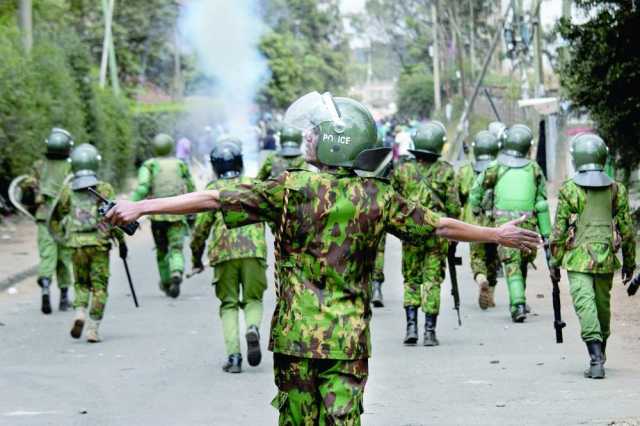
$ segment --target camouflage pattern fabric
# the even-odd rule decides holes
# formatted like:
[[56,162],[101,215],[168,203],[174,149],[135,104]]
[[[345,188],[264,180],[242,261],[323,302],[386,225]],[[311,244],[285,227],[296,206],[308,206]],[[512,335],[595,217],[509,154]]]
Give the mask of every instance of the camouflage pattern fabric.
[[[449,217],[459,218],[461,207],[453,168],[449,163],[439,160],[430,162],[419,160],[406,162],[395,169],[392,178],[393,187],[404,197]],[[404,306],[421,306],[424,312],[430,314],[438,314],[440,306],[440,288],[445,276],[446,259],[448,246],[448,241],[442,238],[431,237],[417,245],[403,243],[402,266],[404,281]]]
[[[266,260],[267,249],[266,245],[264,224],[260,223],[232,229],[227,229],[221,212],[204,212],[197,215],[195,229],[193,233],[191,242],[192,260],[200,260],[207,240],[210,235],[208,256],[210,265],[214,266],[222,262],[230,260],[248,258],[257,258]],[[230,189],[241,183],[247,184],[252,182],[251,178],[244,177],[233,179],[219,179],[208,184],[207,190],[221,190]]]
[[73,271],[71,257],[71,249],[63,245],[56,242],[51,235],[45,223],[41,222],[37,222],[37,240],[39,256],[40,260],[38,268],[38,277],[43,277],[51,279],[56,274],[57,282],[59,288],[67,288],[71,285],[73,277]]
[[474,219],[469,200],[469,197],[473,184],[479,173],[475,172],[471,163],[466,163],[457,171],[456,180],[459,198],[462,208],[460,219],[469,223],[474,223]]
[[156,258],[161,284],[164,286],[169,285],[172,273],[177,273],[181,274],[184,270],[184,259],[183,246],[185,237],[187,233],[187,225],[181,221],[163,221],[151,220],[151,229],[156,248]]
[[[235,227],[266,221],[275,229],[280,229],[280,223],[284,215],[284,223],[278,264],[280,288],[272,323],[270,348],[273,352],[304,358],[351,360],[367,358],[370,354],[370,282],[379,243],[385,233],[391,233],[401,239],[416,242],[432,235],[439,219],[439,215],[401,197],[384,180],[359,177],[351,170],[338,168],[327,172],[294,171],[286,173],[275,179],[256,183],[221,192],[220,202],[227,227]],[[285,192],[289,202],[284,206]]]
[[377,251],[372,278],[372,281],[376,281],[382,283],[385,281],[384,270],[384,261],[386,241],[386,235],[381,238]]
[[[160,165],[160,161],[165,159],[159,159],[153,158],[144,162],[140,168],[138,174],[138,185],[131,197],[131,201],[138,201],[149,197],[153,197],[153,190],[155,177],[161,172]],[[177,185],[186,189],[186,192],[192,192],[196,189],[187,164],[177,159],[173,159],[179,163],[178,172],[175,177],[176,181],[181,180],[183,182],[176,182]],[[178,215],[152,215],[149,217],[153,220],[165,222],[186,222],[184,216]]]
[[71,172],[71,168],[70,163],[66,160],[62,160],[42,159],[35,162],[32,167],[28,178],[23,181],[20,185],[23,191],[30,189],[36,192],[36,208],[35,217],[38,222],[42,222],[46,221],[54,200],[62,189],[65,179]]
[[570,290],[575,310],[580,322],[582,340],[586,342],[593,341],[605,342],[610,335],[610,320],[611,316],[610,303],[610,293],[612,286],[613,274],[594,274],[568,271]]
[[271,404],[280,411],[279,426],[352,425],[361,425],[360,416],[363,411],[363,398],[365,386],[368,376],[368,360],[334,360],[298,358],[275,353],[274,358],[274,375],[278,393]]
[[74,289],[75,293],[74,308],[89,308],[89,312],[90,318],[97,321],[102,319],[107,301],[108,297],[109,261],[109,249],[103,246],[87,246],[73,249],[72,257],[74,265],[75,281]]
[[[592,244],[587,247],[583,245],[573,246],[572,241],[576,233],[575,225],[579,216],[585,208],[586,196],[586,190],[578,185],[572,180],[567,180],[560,188],[555,221],[550,243],[552,257],[550,265],[563,268],[568,271],[598,274],[607,274],[612,273],[619,269],[621,265],[616,255],[615,250],[612,244]],[[612,218],[614,227],[620,239],[623,258],[623,266],[627,269],[633,270],[635,266],[636,249],[635,244],[635,234],[629,208],[629,202],[627,190],[624,185],[617,183],[617,191],[613,201],[614,205],[612,211],[616,215]]]
[[302,156],[290,157],[283,157],[275,153],[271,153],[267,157],[261,167],[255,179],[264,180],[277,177],[289,169],[306,169],[308,165]]

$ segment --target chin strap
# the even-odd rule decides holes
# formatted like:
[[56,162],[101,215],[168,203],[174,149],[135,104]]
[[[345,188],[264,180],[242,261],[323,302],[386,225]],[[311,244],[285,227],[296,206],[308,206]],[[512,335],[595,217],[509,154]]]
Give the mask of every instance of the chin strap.
[[286,227],[287,217],[287,210],[289,199],[290,191],[286,184],[286,182],[289,176],[289,171],[284,171],[283,182],[285,182],[285,186],[283,198],[283,204],[282,213],[280,219],[280,225],[275,236],[275,254],[275,286],[277,300],[280,298],[282,282],[282,266],[283,257],[282,238]]

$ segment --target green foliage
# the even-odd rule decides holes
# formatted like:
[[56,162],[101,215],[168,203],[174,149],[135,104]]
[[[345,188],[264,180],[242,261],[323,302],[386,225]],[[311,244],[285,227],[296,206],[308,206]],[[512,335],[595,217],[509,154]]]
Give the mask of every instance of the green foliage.
[[396,89],[397,95],[398,116],[412,119],[418,117],[420,119],[430,117],[434,104],[434,85],[432,76],[420,67],[416,67],[402,73],[399,78]]
[[586,1],[575,2],[587,12],[590,20],[577,25],[563,19],[559,27],[560,32],[567,42],[569,59],[561,64],[560,72],[562,85],[567,97],[577,106],[587,109],[597,125],[598,132],[616,155],[618,165],[628,172],[640,162],[640,151],[637,146],[640,135],[640,90],[637,82],[640,76],[640,48],[637,42],[637,30],[640,26],[640,14],[631,1]]

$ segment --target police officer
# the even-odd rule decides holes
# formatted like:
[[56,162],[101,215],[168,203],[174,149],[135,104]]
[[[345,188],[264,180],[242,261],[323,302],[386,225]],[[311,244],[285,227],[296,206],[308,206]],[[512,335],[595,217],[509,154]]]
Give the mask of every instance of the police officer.
[[[173,153],[175,144],[173,138],[166,134],[157,134],[153,140],[153,145],[155,157],[148,160],[141,166],[138,175],[138,185],[131,197],[134,201],[150,198],[163,198],[183,194],[194,191],[195,187],[188,166],[184,162],[174,157]],[[188,228],[185,218],[181,216],[171,215],[152,215],[150,219],[152,232],[156,247],[156,254],[158,269],[160,277],[160,289],[169,296],[175,298],[179,297],[184,267],[183,244]]]
[[[441,122],[432,121],[417,128],[412,136],[413,148],[409,150],[416,160],[405,162],[395,169],[392,178],[392,185],[404,197],[445,216],[456,218],[460,216],[460,202],[457,191],[453,166],[447,162],[439,158],[446,139],[446,129]],[[417,244],[404,243],[402,251],[402,268],[404,279],[404,305],[406,313],[407,330],[404,345],[415,345],[418,339],[417,330],[417,312],[419,306],[425,314],[424,346],[438,346],[439,342],[436,335],[436,327],[440,306],[440,287],[444,280],[448,249],[448,240],[434,236]]]
[[[258,366],[261,360],[259,331],[263,310],[263,294],[267,286],[266,271],[266,245],[264,224],[260,223],[227,230],[221,212],[208,211],[198,214],[191,244],[193,271],[203,270],[202,255],[207,240],[209,237],[209,265],[214,268],[214,283],[216,295],[220,301],[220,313],[227,356],[223,371],[231,373],[241,373],[242,357],[240,351],[239,328],[238,318],[239,310],[243,309],[247,330],[245,336],[247,344],[247,358],[250,366]],[[211,163],[218,179],[213,181],[207,186],[208,190],[225,190],[242,183],[250,183],[251,179],[242,176],[243,162],[239,141],[235,143],[230,139],[216,145],[210,155]]]
[[359,424],[368,369],[370,346],[369,324],[371,316],[369,282],[378,244],[386,231],[415,243],[434,232],[456,240],[495,241],[512,246],[536,246],[540,240],[537,234],[518,228],[515,222],[498,229],[472,227],[453,219],[441,218],[430,211],[401,197],[385,180],[357,176],[355,169],[374,170],[388,153],[386,148],[373,149],[376,139],[375,122],[367,109],[355,100],[313,92],[296,101],[287,111],[285,122],[306,132],[305,160],[320,168],[320,172],[302,171],[286,172],[276,179],[245,185],[222,191],[213,190],[143,203],[120,202],[108,215],[112,223],[127,223],[147,213],[182,213],[220,208],[228,228],[266,221],[271,223],[276,232],[277,303],[272,324],[269,348],[274,352],[274,375],[279,391],[272,404],[280,410],[280,424],[302,424],[315,421],[320,424]]
[[615,254],[621,246],[623,255],[622,276],[624,284],[631,279],[635,266],[635,234],[630,215],[627,189],[620,183],[613,181],[605,172],[608,150],[603,140],[595,134],[581,134],[574,137],[571,144],[571,154],[576,174],[564,183],[560,189],[555,224],[550,242],[551,254],[550,265],[553,278],[560,278],[560,267],[567,271],[572,299],[581,327],[581,336],[586,345],[590,358],[589,367],[585,372],[585,377],[599,379],[605,376],[606,347],[610,332],[610,294],[614,273],[621,265]]
[[73,176],[72,182],[64,187],[56,201],[50,220],[51,225],[62,223],[69,247],[73,250],[72,256],[75,276],[75,298],[74,303],[75,315],[70,335],[76,339],[80,338],[87,321],[87,308],[90,312],[86,330],[86,338],[89,343],[96,343],[100,341],[99,328],[108,298],[109,260],[109,253],[112,241],[117,239],[121,258],[127,258],[127,247],[124,241],[124,233],[119,229],[108,225],[98,211],[98,206],[103,202],[88,191],[89,186],[107,199],[113,199],[115,194],[111,184],[97,180],[96,174],[99,168],[100,156],[96,148],[88,144],[82,144],[73,150],[71,157]]
[[[548,238],[551,226],[541,226],[550,223],[546,191],[546,182],[542,171],[538,164],[529,160],[527,156],[533,140],[533,133],[526,125],[517,124],[505,131],[497,161],[490,164],[476,180],[470,194],[470,202],[474,215],[479,216],[482,212],[483,201],[488,190],[493,190],[493,214],[495,223],[499,225],[519,217],[526,217],[522,227],[532,230],[538,229],[543,238]],[[503,265],[509,293],[512,322],[521,323],[525,321],[528,312],[525,293],[528,264],[536,259],[536,250],[499,247],[498,254]],[[539,221],[538,215],[545,217]]]
[[[487,168],[497,155],[499,148],[499,140],[491,131],[483,130],[476,134],[472,143],[473,156],[475,161],[466,164],[459,169],[457,177],[459,196],[463,208],[461,219],[472,224],[474,220],[469,198],[470,191],[477,176]],[[493,244],[477,244],[471,243],[470,248],[472,273],[479,288],[478,302],[481,309],[485,310],[490,307],[495,307],[495,287],[497,283],[497,271],[499,267],[499,259],[497,253],[497,246]],[[478,223],[487,226],[492,226],[493,190],[487,190],[482,205],[481,213],[478,217]]]
[[52,204],[59,193],[65,180],[70,173],[70,165],[67,161],[74,142],[69,132],[60,128],[53,128],[45,141],[46,145],[45,159],[35,162],[31,175],[21,185],[24,189],[28,188],[35,189],[37,210],[35,215],[37,226],[37,238],[40,261],[38,271],[38,284],[41,288],[42,294],[41,311],[45,314],[51,314],[50,289],[52,278],[55,273],[60,291],[59,311],[66,311],[70,306],[68,291],[73,275],[71,253],[62,239],[56,241],[52,236],[47,228],[46,221],[50,213]]
[[300,130],[286,126],[281,130],[280,137],[280,150],[267,156],[257,175],[257,179],[264,180],[270,178],[274,178],[278,176],[288,169],[302,169],[307,166],[302,155],[300,148],[302,141],[302,134]]

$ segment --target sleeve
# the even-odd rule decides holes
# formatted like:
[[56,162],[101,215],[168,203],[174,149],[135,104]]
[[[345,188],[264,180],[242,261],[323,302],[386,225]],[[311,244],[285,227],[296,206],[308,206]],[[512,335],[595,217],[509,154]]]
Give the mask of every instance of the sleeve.
[[436,228],[441,216],[430,210],[407,200],[398,194],[394,193],[387,204],[386,209],[388,215],[386,219],[386,231],[405,241],[416,243],[424,240],[424,238],[435,233]]
[[393,169],[391,176],[391,185],[398,193],[403,194],[404,192],[404,182],[406,182],[406,167],[403,163],[398,167]]
[[547,200],[547,196],[546,179],[542,170],[538,164],[534,162],[536,169],[537,186],[536,199],[536,203]]
[[148,195],[151,189],[152,177],[151,163],[145,162],[140,168],[138,174],[138,184],[131,197],[131,201],[139,201],[145,199]]
[[189,168],[187,164],[183,162],[182,161],[181,165],[183,180],[184,178],[186,185],[188,193],[189,192],[194,192],[196,188]]
[[470,177],[468,171],[468,167],[465,166],[459,170],[456,177],[456,185],[460,202],[463,206],[466,203],[469,196],[470,186]]
[[265,160],[262,165],[256,177],[257,180],[263,181],[269,178],[271,173],[272,167],[272,159],[273,157],[271,153]]
[[486,189],[485,188],[485,180],[486,170],[478,175],[474,181],[469,193],[469,201],[473,214],[476,215],[480,212]]
[[453,218],[459,218],[461,213],[461,205],[457,181],[453,167],[449,167],[446,173],[445,177],[445,181],[447,190],[445,207],[447,212],[447,216]]
[[[102,183],[98,189],[98,191],[105,199],[110,200],[115,200],[115,192],[112,186],[107,183]],[[124,232],[119,228],[115,226],[110,226],[110,236],[115,239],[120,243],[124,242],[125,238]]]
[[59,195],[58,200],[50,214],[51,227],[56,230],[60,230],[64,218],[69,214],[70,208],[70,187],[66,184],[61,191]]
[[616,216],[614,221],[621,238],[621,246],[623,258],[623,267],[626,269],[635,270],[636,249],[635,244],[635,232],[630,212],[628,194],[626,187],[624,185],[617,183],[618,187],[617,199],[616,208],[617,206]]
[[197,215],[194,232],[192,234],[192,238],[190,246],[192,254],[192,259],[201,260],[206,244],[206,242],[210,233],[214,220],[215,212],[211,211],[209,212],[204,212]]
[[568,236],[569,226],[572,210],[569,198],[566,193],[566,190],[561,189],[559,193],[554,225],[550,239],[550,249],[551,253],[550,264],[551,267],[560,267],[562,263],[564,255],[566,251],[566,244]]
[[221,209],[225,223],[228,228],[233,228],[255,223],[266,222],[275,223],[282,212],[284,205],[285,183],[286,173],[274,180],[268,180],[263,182],[257,181],[241,184],[233,188],[220,192],[220,201]]

